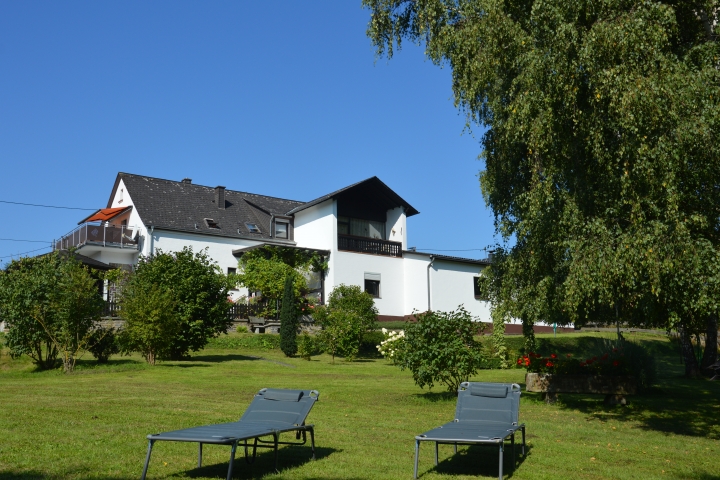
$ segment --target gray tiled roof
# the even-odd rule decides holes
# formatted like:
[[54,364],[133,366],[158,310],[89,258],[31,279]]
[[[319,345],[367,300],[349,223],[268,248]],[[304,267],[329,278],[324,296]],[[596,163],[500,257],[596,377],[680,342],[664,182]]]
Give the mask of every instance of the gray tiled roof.
[[[283,216],[292,209],[304,204],[304,202],[290,200],[230,190],[225,190],[225,209],[218,208],[215,202],[215,188],[205,186],[125,173],[119,173],[108,204],[110,206],[121,178],[122,179],[135,208],[145,225],[153,225],[157,228],[230,237],[264,240],[269,238],[271,214]],[[251,234],[245,225],[246,222],[257,224],[261,230],[261,234]],[[220,229],[210,229],[203,219],[211,218],[219,225]]]

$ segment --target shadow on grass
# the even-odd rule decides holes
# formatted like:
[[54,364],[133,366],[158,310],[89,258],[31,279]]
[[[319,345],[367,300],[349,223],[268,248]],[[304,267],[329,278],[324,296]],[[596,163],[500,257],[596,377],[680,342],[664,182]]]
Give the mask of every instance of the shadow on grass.
[[[458,454],[452,454],[452,445],[440,445],[439,456],[451,455],[429,470],[422,470],[423,463],[432,462],[434,454],[434,444],[430,442],[424,442],[431,448],[421,449],[419,468],[419,477],[431,470],[439,474],[476,476],[498,478],[499,465],[499,448],[495,445],[474,445],[466,446],[458,445]],[[512,478],[516,469],[520,468],[532,450],[530,446],[526,444],[525,455],[521,455],[522,450],[520,433],[517,434],[515,450],[515,463],[513,467],[512,449],[509,443],[505,443],[503,463],[503,475]]]
[[[274,459],[275,455],[273,449],[258,449],[257,457],[254,463],[248,464],[244,457],[244,450],[239,444],[233,468],[233,478],[251,479],[262,478],[274,473]],[[312,453],[310,445],[306,444],[302,446],[281,446],[278,453],[278,468],[282,476],[289,475],[288,470],[296,468],[312,461]],[[225,478],[228,468],[228,462],[211,465],[206,465],[174,476],[186,476],[191,478],[206,477],[216,477]],[[343,451],[338,449],[315,446],[316,460],[326,458],[333,454]],[[217,448],[225,448],[229,462],[230,447],[224,446]],[[252,450],[248,448],[250,455],[252,455]],[[154,465],[151,462],[151,470]],[[210,447],[206,444],[205,448]]]
[[637,396],[628,396],[629,404],[625,407],[604,405],[602,395],[560,394],[558,406],[563,409],[577,410],[585,414],[588,421],[616,421],[637,423],[641,429],[681,435],[720,439],[720,427],[717,420],[717,407],[720,396],[720,383],[708,381],[704,379],[691,379],[672,377],[664,379],[659,385]]
[[457,401],[457,392],[450,392],[446,391],[438,392],[432,392],[431,391],[427,392],[414,394],[411,396],[433,403],[438,402],[453,401],[453,402]]
[[[189,363],[198,362],[219,363],[231,361],[256,361],[262,359],[259,357],[249,356],[245,355],[235,354],[228,354],[224,355],[201,355],[193,356],[186,361]],[[184,364],[177,364],[178,367]]]

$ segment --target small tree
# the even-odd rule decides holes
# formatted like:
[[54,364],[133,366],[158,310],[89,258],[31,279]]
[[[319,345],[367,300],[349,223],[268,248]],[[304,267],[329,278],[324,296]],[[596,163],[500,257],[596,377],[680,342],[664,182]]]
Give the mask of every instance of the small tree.
[[62,355],[63,365],[66,372],[72,371],[77,360],[89,343],[93,323],[99,316],[102,301],[94,278],[73,256],[66,253],[54,252],[47,255],[13,261],[0,276],[0,317],[6,321],[9,328],[6,342],[12,356],[28,355],[39,368],[45,369],[54,368],[58,356]]
[[124,353],[136,351],[141,353],[150,365],[155,365],[157,358],[168,357],[174,341],[182,325],[177,317],[176,310],[177,306],[171,293],[159,286],[147,281],[144,276],[133,276],[124,287],[121,299],[121,315],[126,321],[124,329],[120,332],[118,340]]
[[352,361],[358,354],[363,334],[376,328],[377,311],[372,298],[367,292],[363,292],[359,286],[351,286],[340,284],[330,294],[327,306],[315,308],[314,319],[321,325],[322,329],[318,334],[318,338],[325,352],[332,356],[333,362],[336,355],[343,356],[347,361]]
[[[142,294],[150,294],[149,284],[165,293],[153,292],[157,304],[167,303],[172,305],[172,311],[163,313],[174,318],[178,323],[178,329],[173,329],[174,335],[166,340],[170,342],[161,354],[164,358],[179,359],[187,357],[190,351],[200,350],[206,345],[209,339],[227,331],[233,321],[228,315],[228,294],[231,287],[231,279],[219,272],[218,268],[205,251],[195,252],[188,246],[179,251],[166,253],[159,250],[153,257],[142,258],[128,281],[137,290],[142,283]],[[121,290],[121,304],[127,293],[127,286]],[[159,317],[153,321],[160,321]]]
[[425,385],[432,388],[436,382],[445,385],[450,392],[456,392],[461,382],[467,381],[470,376],[476,373],[483,360],[480,350],[480,344],[473,339],[478,327],[469,314],[462,306],[451,312],[431,311],[415,315],[417,323],[406,322],[404,344],[400,351],[397,363],[401,369],[409,369],[412,373],[415,383],[423,389]]
[[298,316],[297,299],[294,293],[294,286],[293,275],[287,275],[285,279],[284,291],[280,315],[280,347],[284,354],[289,357],[294,356],[297,352],[298,348],[297,341]]

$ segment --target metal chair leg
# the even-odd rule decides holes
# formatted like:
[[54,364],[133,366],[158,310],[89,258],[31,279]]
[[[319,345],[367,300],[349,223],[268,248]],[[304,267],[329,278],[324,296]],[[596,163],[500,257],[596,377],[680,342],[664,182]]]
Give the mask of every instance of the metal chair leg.
[[279,473],[278,466],[278,440],[279,434],[277,433],[273,433],[274,440],[275,460],[275,471]]
[[504,441],[501,441],[499,444],[499,480],[503,480],[503,455]]
[[516,459],[515,444],[515,437],[514,432],[511,436],[512,456],[512,461],[513,471],[514,469]]
[[437,466],[439,462],[438,443],[439,442],[435,442],[435,466]]
[[202,465],[202,456],[203,444],[201,443],[199,443],[198,462],[197,468],[198,467],[199,469]]
[[311,439],[312,459],[313,460],[317,459],[316,458],[315,450],[314,435],[314,430],[313,428],[309,428],[310,435]]
[[418,459],[419,455],[420,441],[416,439],[415,453],[414,472],[414,479],[417,479],[418,475]]
[[454,453],[457,454],[457,443],[455,443],[454,446]]
[[524,425],[521,429],[522,433],[522,454],[524,457],[526,453],[525,446],[526,448],[526,443],[525,434],[526,434],[525,430],[525,426]]
[[149,440],[148,448],[144,468],[142,473],[141,480],[145,480],[151,456],[152,449],[154,444],[154,440]]
[[238,441],[235,441],[232,445],[229,464],[227,476],[227,480],[232,480],[232,475],[233,467],[237,445]]

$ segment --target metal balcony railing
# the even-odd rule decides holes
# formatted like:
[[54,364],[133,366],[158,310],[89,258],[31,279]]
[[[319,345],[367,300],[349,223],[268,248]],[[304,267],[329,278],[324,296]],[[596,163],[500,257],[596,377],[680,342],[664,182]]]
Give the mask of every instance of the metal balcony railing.
[[109,247],[138,249],[138,243],[135,237],[136,228],[123,225],[97,224],[86,223],[81,225],[66,235],[59,239],[54,241],[53,246],[54,250],[67,250],[71,248],[87,245],[111,246]]
[[397,242],[343,234],[338,234],[338,250],[357,252],[376,255],[381,255],[395,257],[402,257],[402,244]]

